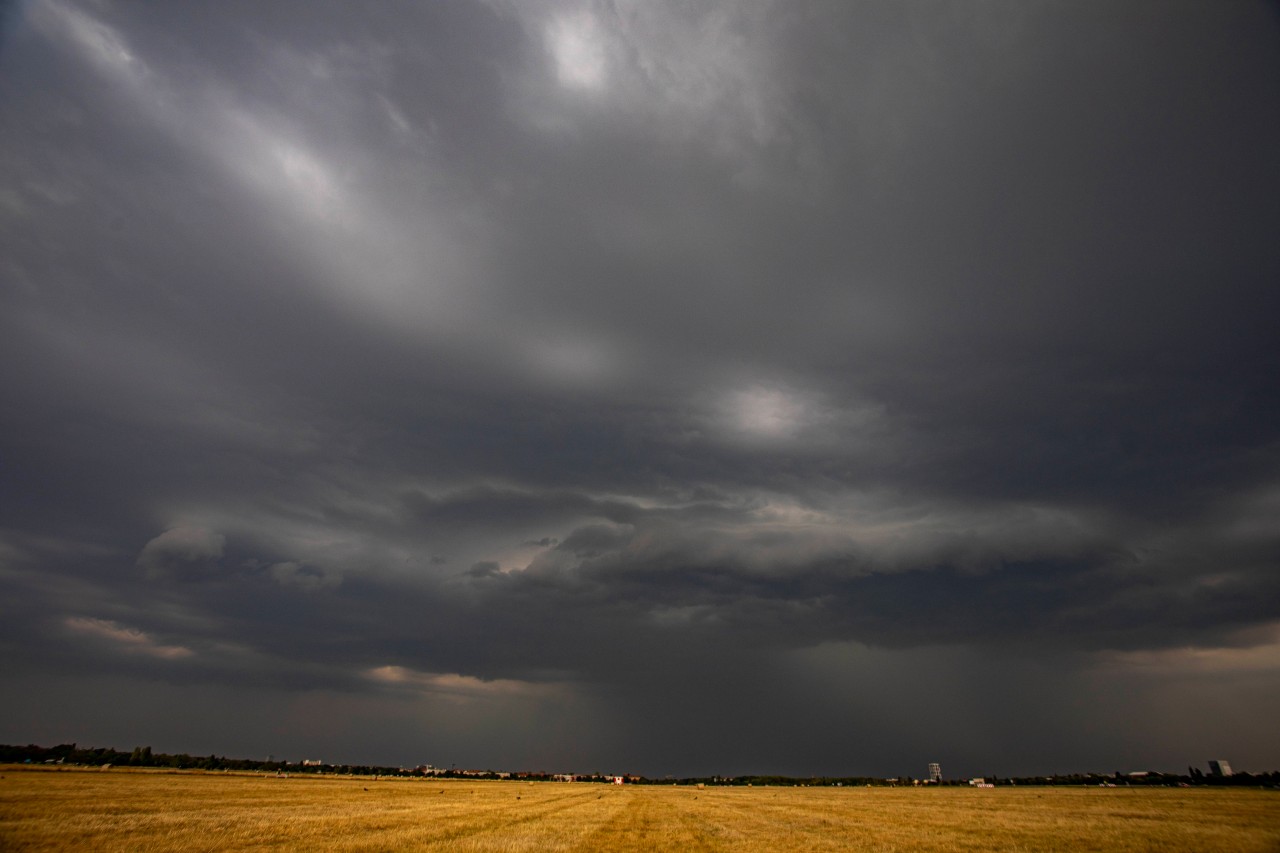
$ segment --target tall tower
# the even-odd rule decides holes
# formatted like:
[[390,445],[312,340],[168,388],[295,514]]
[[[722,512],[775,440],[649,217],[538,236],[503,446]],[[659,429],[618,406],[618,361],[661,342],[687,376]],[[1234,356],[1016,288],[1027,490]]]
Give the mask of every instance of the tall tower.
[[933,783],[940,783],[942,779],[942,776],[939,763],[929,763],[928,767],[929,777],[929,781]]
[[1211,775],[1217,777],[1227,777],[1231,776],[1233,772],[1228,761],[1224,760],[1211,760],[1208,762]]

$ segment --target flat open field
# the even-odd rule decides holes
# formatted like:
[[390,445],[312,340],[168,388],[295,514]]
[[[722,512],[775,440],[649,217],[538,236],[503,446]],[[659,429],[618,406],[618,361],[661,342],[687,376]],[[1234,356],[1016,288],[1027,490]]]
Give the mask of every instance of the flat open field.
[[0,767],[0,850],[79,849],[100,851],[330,849],[334,850],[615,851],[665,850],[936,851],[1280,851],[1280,792],[1242,789],[908,788],[698,788],[564,783],[474,782],[293,776],[289,778],[217,773],[27,769]]

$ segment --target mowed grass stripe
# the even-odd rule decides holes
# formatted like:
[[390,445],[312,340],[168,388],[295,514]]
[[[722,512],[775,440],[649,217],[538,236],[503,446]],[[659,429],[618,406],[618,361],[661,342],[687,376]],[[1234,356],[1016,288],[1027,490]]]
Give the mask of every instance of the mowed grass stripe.
[[529,850],[570,849],[618,810],[619,802],[601,802],[591,791],[581,790],[565,793],[560,786],[536,785],[513,792],[510,786],[497,783],[497,797],[506,797],[493,803],[482,820],[477,820],[474,815],[464,815],[439,833],[421,831],[404,833],[404,841],[425,847],[443,845],[452,850],[480,849]]
[[670,795],[682,800],[681,807],[685,820],[699,822],[704,837],[726,850],[768,849],[759,845],[761,838],[772,838],[776,849],[863,849],[849,844],[858,835],[846,817],[825,807],[814,808],[783,789],[755,789],[703,789],[690,796],[688,789],[673,789]]
[[620,791],[623,806],[608,823],[601,826],[589,837],[583,840],[582,850],[678,850],[710,853],[727,849],[708,838],[706,825],[682,811],[677,799],[666,796],[659,788],[639,787]]

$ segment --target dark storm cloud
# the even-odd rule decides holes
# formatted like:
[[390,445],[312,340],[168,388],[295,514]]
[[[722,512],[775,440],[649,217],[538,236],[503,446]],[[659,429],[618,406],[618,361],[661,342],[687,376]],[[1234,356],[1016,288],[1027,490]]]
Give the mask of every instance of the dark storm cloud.
[[[109,671],[148,695],[253,702],[298,744],[392,749],[363,730],[385,726],[425,751],[454,742],[476,762],[617,762],[650,772],[766,769],[907,772],[894,761],[992,759],[1028,771],[1143,744],[1124,760],[1182,766],[1181,745],[1276,758],[1277,673],[1279,424],[1280,136],[1280,22],[1266,4],[712,4],[442,3],[369,9],[340,4],[166,5],[161,9],[42,0],[14,8],[0,26],[0,578],[6,667],[53,697],[70,677],[110,701]],[[1167,700],[1212,678],[1260,701],[1230,742],[1217,739]],[[1165,736],[1121,722],[1103,749],[1089,739],[1111,717],[1160,716]],[[68,737],[127,731],[121,716],[60,721]],[[326,730],[294,712],[310,696],[350,718]],[[947,685],[950,719],[901,673]],[[32,698],[4,726],[21,740],[44,712]],[[1046,752],[1020,719],[1039,716],[1064,746]],[[1004,673],[1012,685],[993,719],[980,710]],[[199,724],[246,744],[212,711]],[[873,747],[842,732],[846,720],[877,736]],[[1073,720],[1068,695],[1097,699]],[[920,730],[947,732],[941,742],[913,745]]]

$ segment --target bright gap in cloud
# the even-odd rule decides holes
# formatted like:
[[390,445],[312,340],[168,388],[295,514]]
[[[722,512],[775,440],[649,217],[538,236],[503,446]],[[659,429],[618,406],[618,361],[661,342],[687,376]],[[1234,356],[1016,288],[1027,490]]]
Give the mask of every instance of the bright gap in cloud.
[[791,437],[803,426],[805,418],[805,407],[797,398],[781,390],[762,387],[755,387],[730,394],[726,407],[729,425],[733,431],[746,437],[761,439],[782,439]]
[[606,73],[606,58],[602,34],[594,17],[585,11],[552,20],[547,29],[546,37],[555,61],[558,81],[563,87],[575,89],[598,90],[604,86]]

